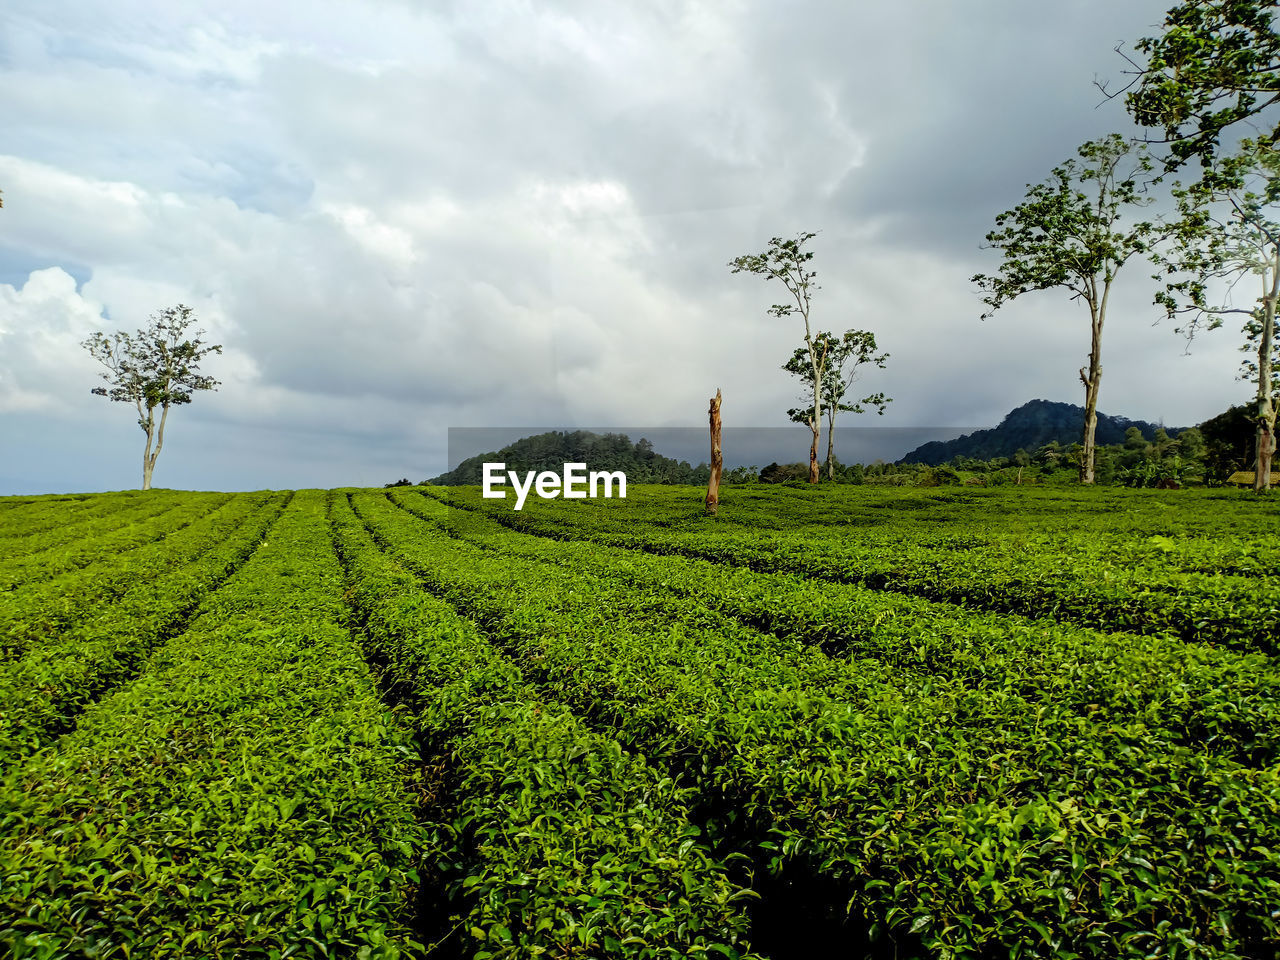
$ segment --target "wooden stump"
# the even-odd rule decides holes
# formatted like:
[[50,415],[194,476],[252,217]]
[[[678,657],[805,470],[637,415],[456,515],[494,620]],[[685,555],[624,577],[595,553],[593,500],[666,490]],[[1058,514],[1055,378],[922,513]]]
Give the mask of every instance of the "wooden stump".
[[719,488],[722,472],[721,427],[721,392],[718,387],[715,397],[710,400],[709,417],[711,444],[711,470],[705,504],[706,511],[713,515],[718,512]]

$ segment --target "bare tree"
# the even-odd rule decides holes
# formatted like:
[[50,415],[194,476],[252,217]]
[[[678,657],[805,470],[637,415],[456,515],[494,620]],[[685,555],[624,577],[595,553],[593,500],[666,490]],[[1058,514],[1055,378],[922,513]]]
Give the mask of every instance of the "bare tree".
[[722,396],[719,387],[715,396],[710,399],[709,412],[709,421],[711,452],[711,462],[705,506],[707,512],[714,515],[718,512],[719,492],[723,465],[721,443],[722,422],[721,417]]
[[214,390],[220,382],[198,372],[199,361],[210,352],[222,353],[222,345],[206,345],[199,337],[205,332],[198,329],[190,339],[185,332],[193,321],[191,308],[180,304],[153,315],[151,326],[132,335],[119,331],[109,336],[97,331],[82,343],[92,356],[107,368],[100,376],[109,386],[93,388],[91,392],[114,401],[134,403],[138,413],[138,423],[147,438],[144,451],[142,490],[150,489],[155,464],[163,445],[168,414],[172,406],[190,403],[195,390]]

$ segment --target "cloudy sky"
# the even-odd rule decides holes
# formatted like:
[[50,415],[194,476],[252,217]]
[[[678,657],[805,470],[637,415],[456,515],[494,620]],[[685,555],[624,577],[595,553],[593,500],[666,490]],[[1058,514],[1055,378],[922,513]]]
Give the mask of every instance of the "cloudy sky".
[[[980,242],[995,218],[1089,137],[1133,130],[1119,102],[1105,103],[1093,80],[1124,81],[1117,45],[1156,32],[1170,0],[815,2],[427,2],[423,0],[186,0],[6,0],[0,34],[5,113],[0,165],[0,494],[131,488],[139,482],[143,438],[130,407],[90,395],[96,364],[78,344],[94,330],[137,329],[158,309],[185,302],[224,352],[203,365],[223,386],[172,414],[155,485],[199,489],[369,485],[442,471],[449,427],[702,425],[709,395],[722,388],[726,425],[784,427],[797,385],[778,368],[801,339],[801,326],[766,315],[781,288],[726,267],[733,256],[763,251],[770,237],[816,231],[814,324],[823,329],[870,328],[892,359],[863,382],[895,400],[870,426],[982,428],[1033,397],[1081,403],[1076,372],[1088,354],[1087,310],[1054,291],[1027,296],[987,321],[970,276],[999,262]],[[1192,354],[1152,308],[1150,269],[1135,262],[1112,303],[1105,339],[1102,411],[1177,425],[1199,422],[1250,395],[1236,379],[1239,336],[1229,327],[1196,343]],[[805,456],[805,428],[797,428],[795,460]]]

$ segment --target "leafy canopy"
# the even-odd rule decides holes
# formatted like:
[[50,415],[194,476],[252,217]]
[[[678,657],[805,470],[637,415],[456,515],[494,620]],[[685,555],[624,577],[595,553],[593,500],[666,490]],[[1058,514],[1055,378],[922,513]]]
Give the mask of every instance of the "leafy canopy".
[[1115,133],[1084,144],[1077,150],[1082,162],[1071,159],[1054,169],[1045,182],[1029,187],[1024,202],[996,217],[997,230],[987,233],[987,244],[1003,252],[1003,261],[997,275],[976,274],[972,279],[986,294],[982,300],[991,309],[981,317],[986,319],[1007,302],[1029,291],[1063,287],[1092,305],[1097,305],[1117,271],[1132,254],[1147,252],[1153,225],[1144,221],[1125,229],[1119,224],[1125,207],[1146,205],[1151,199],[1143,196],[1140,175],[1151,171],[1152,165],[1144,148]]
[[[890,354],[876,354],[877,346],[874,333],[869,331],[849,330],[839,339],[829,332],[819,332],[814,338],[815,347],[823,357],[822,402],[825,409],[844,412],[862,413],[868,407],[877,407],[881,416],[890,400],[882,393],[873,394],[854,403],[844,402],[848,391],[858,376],[862,364],[872,364],[883,369]],[[808,345],[797,348],[792,356],[783,367],[785,371],[802,378],[812,378]],[[813,405],[810,401],[807,408],[793,408],[787,411],[789,418],[796,423],[809,424],[813,414]]]
[[[1235,156],[1213,158],[1201,179],[1189,187],[1174,186],[1178,215],[1169,249],[1152,258],[1160,269],[1154,278],[1165,283],[1154,299],[1170,318],[1185,316],[1188,322],[1176,329],[1193,339],[1199,328],[1218,329],[1227,314],[1243,314],[1246,343],[1241,350],[1256,353],[1268,321],[1267,300],[1271,301],[1271,321],[1274,331],[1275,298],[1280,279],[1280,221],[1275,218],[1280,196],[1280,155],[1267,143],[1246,139]],[[1249,306],[1235,306],[1232,299],[1236,282],[1252,275],[1260,279],[1260,294]],[[1243,377],[1256,380],[1260,365],[1251,358],[1243,361]],[[1272,391],[1280,390],[1280,375],[1273,374]],[[1210,297],[1210,285],[1222,295]]]
[[1214,158],[1201,179],[1187,188],[1176,183],[1172,191],[1178,211],[1168,250],[1152,258],[1161,269],[1155,279],[1166,279],[1165,288],[1156,297],[1156,303],[1166,308],[1167,315],[1191,314],[1190,333],[1204,320],[1211,330],[1221,325],[1221,313],[1255,313],[1255,308],[1236,308],[1225,302],[1210,302],[1207,283],[1213,280],[1228,280],[1250,274],[1262,275],[1272,266],[1280,240],[1280,223],[1274,217],[1274,209],[1280,198],[1280,156],[1262,141],[1245,140],[1236,156]]
[[93,393],[117,401],[135,403],[139,409],[139,424],[145,432],[151,425],[151,410],[190,403],[194,391],[216,389],[220,382],[198,372],[199,362],[209,353],[222,353],[222,345],[207,345],[200,337],[205,331],[198,330],[189,338],[186,332],[194,320],[191,307],[179,304],[153,316],[151,325],[131,335],[120,330],[109,336],[97,331],[81,344],[108,369],[100,375],[108,386],[92,388]]
[[[1164,35],[1141,39],[1136,48],[1147,56],[1147,64],[1140,70],[1138,87],[1126,95],[1126,108],[1141,126],[1163,129],[1171,147],[1173,167],[1197,155],[1206,166],[1218,150],[1223,132],[1234,124],[1259,115],[1280,101],[1280,35],[1276,31],[1275,3],[1261,0],[1187,0],[1167,12]],[[1280,138],[1280,121],[1259,139],[1272,147]]]

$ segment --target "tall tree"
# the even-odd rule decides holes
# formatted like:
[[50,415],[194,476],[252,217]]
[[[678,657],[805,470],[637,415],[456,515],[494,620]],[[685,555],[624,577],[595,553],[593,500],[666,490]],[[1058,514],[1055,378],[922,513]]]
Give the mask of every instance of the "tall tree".
[[809,426],[812,436],[809,464],[809,483],[819,483],[818,450],[822,420],[822,385],[827,359],[825,351],[814,337],[810,322],[811,292],[821,288],[815,283],[816,272],[805,269],[814,253],[803,249],[804,244],[817,234],[803,231],[793,239],[772,238],[764,253],[737,257],[729,263],[732,273],[747,272],[762,276],[767,280],[779,279],[795,302],[791,304],[774,304],[766,312],[781,319],[799,312],[804,324],[805,356],[807,360],[812,390],[813,407],[803,421]]
[[[883,369],[890,354],[875,354],[878,348],[873,332],[850,329],[840,339],[828,332],[821,332],[813,339],[825,357],[821,402],[826,415],[828,443],[825,463],[829,480],[834,480],[834,445],[836,416],[840,412],[862,413],[868,407],[877,407],[880,415],[891,400],[883,392],[867,396],[854,403],[844,402],[848,392],[865,365],[870,364]],[[808,381],[810,374],[808,344],[798,347],[783,369]],[[808,424],[812,408],[807,404],[805,408],[794,408],[788,411],[791,421]],[[806,401],[812,395],[806,391]],[[809,381],[810,392],[813,384]]]
[[[1245,316],[1246,349],[1255,357],[1245,362],[1243,375],[1255,381],[1255,492],[1269,490],[1272,458],[1276,447],[1275,425],[1280,396],[1277,318],[1277,300],[1280,296],[1280,223],[1271,216],[1280,201],[1280,155],[1268,144],[1245,139],[1234,156],[1211,158],[1200,180],[1189,187],[1174,187],[1179,214],[1169,247],[1152,256],[1167,283],[1155,300],[1173,318],[1183,314],[1189,318],[1180,331],[1193,338],[1199,328],[1217,329],[1229,313]],[[1250,274],[1259,277],[1261,287],[1255,300],[1249,306],[1235,306],[1230,299],[1237,281]],[[1212,296],[1209,287],[1216,281],[1226,284],[1220,299]]]
[[[1275,0],[1186,0],[1167,11],[1162,35],[1140,39],[1136,46],[1147,62],[1134,64],[1138,69],[1125,99],[1128,111],[1141,126],[1161,129],[1171,146],[1171,167],[1197,156],[1207,165],[1222,145],[1222,136],[1234,125],[1254,117],[1280,101],[1280,34],[1276,30]],[[1280,142],[1280,121],[1260,138],[1270,146]]]
[[1140,222],[1126,227],[1121,224],[1126,208],[1142,206],[1150,201],[1141,195],[1140,177],[1153,169],[1145,148],[1114,134],[1083,144],[1078,150],[1081,164],[1072,159],[1055,168],[1045,182],[1030,187],[1022,204],[995,217],[998,229],[986,235],[987,244],[1004,253],[1000,271],[993,275],[976,274],[972,279],[986,295],[982,298],[991,310],[981,316],[984,320],[1006,303],[1030,291],[1063,288],[1090,308],[1091,344],[1088,365],[1078,372],[1085,391],[1085,400],[1080,483],[1093,484],[1097,402],[1102,374],[1101,340],[1110,293],[1119,269],[1136,253],[1147,252],[1154,228],[1150,222]]
[[118,331],[110,337],[98,331],[81,343],[107,369],[101,376],[108,386],[93,388],[91,392],[116,401],[134,403],[138,413],[138,423],[147,438],[144,451],[142,490],[150,489],[154,468],[163,444],[167,419],[171,407],[191,402],[193,391],[215,389],[220,382],[198,372],[199,362],[210,352],[222,353],[222,345],[207,345],[200,338],[204,331],[198,330],[189,338],[187,330],[194,320],[191,308],[180,304],[153,315],[151,325],[133,335]]

